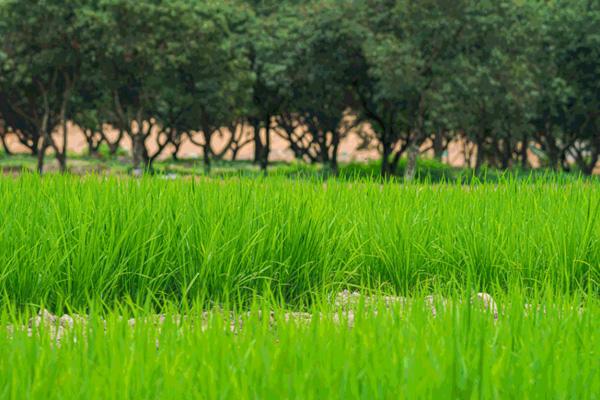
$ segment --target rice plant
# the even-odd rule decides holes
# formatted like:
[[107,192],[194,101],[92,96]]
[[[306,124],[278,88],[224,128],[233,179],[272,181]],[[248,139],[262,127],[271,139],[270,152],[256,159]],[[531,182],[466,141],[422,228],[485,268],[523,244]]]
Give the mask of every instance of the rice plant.
[[17,305],[42,304],[49,308],[84,307],[91,301],[107,305],[128,300],[139,304],[204,299],[245,301],[257,295],[271,294],[289,303],[310,303],[312,297],[350,287],[373,289],[404,295],[419,292],[485,291],[493,294],[516,291],[531,295],[542,292],[598,294],[600,255],[600,185],[581,181],[569,184],[513,182],[468,185],[383,185],[366,181],[350,183],[310,181],[230,179],[220,181],[196,180],[165,181],[153,179],[47,177],[25,176],[17,179],[0,178],[0,207],[3,216],[0,231],[0,289],[3,302]]
[[600,185],[592,181],[516,180],[462,184],[410,184],[358,181],[226,178],[222,180],[86,177],[25,175],[18,178],[0,177],[0,398],[467,398],[597,398],[600,391],[598,282],[600,278]]

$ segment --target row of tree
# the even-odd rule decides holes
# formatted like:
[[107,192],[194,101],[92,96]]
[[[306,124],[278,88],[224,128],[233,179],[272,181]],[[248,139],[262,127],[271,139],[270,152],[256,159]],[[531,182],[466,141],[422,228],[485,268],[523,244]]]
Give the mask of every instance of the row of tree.
[[[417,157],[427,142],[439,158],[451,140],[458,138],[475,144],[474,165],[507,168],[514,165],[529,166],[528,151],[533,149],[546,167],[591,173],[600,156],[600,3],[596,0],[321,0],[305,1],[213,0],[0,0],[0,136],[7,152],[6,135],[13,135],[36,156],[41,173],[45,154],[52,149],[62,168],[66,169],[69,120],[84,131],[92,153],[104,142],[115,152],[124,135],[131,140],[134,169],[151,168],[153,161],[166,150],[178,153],[182,140],[190,140],[202,148],[207,171],[213,158],[235,155],[242,146],[253,142],[256,162],[266,170],[273,134],[285,138],[297,159],[326,164],[335,173],[340,142],[356,124],[367,124],[372,128],[363,132],[364,145],[380,149],[383,176],[395,173],[400,159],[407,156],[406,178],[413,177]],[[212,139],[217,135],[228,135],[226,148],[216,151]],[[109,126],[120,133],[116,139],[105,135]],[[148,140],[156,140],[155,151],[149,151]]]

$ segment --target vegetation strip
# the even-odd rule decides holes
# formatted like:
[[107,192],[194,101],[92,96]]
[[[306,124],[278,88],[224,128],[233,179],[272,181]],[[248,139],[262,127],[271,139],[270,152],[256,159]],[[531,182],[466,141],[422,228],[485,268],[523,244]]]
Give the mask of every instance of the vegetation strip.
[[597,296],[600,277],[600,186],[581,181],[569,184],[513,182],[470,185],[382,185],[366,181],[350,184],[331,180],[326,184],[308,181],[232,179],[220,181],[165,181],[91,177],[27,176],[18,179],[0,178],[0,209],[4,210],[0,233],[0,297],[8,305],[42,304],[57,313],[65,308],[84,309],[93,303],[108,306],[125,300],[142,305],[149,302],[158,306],[163,302],[248,303],[254,296],[275,298],[292,305],[308,304],[317,296],[352,287],[414,297],[416,293],[448,295],[466,290],[488,292],[499,301],[503,294],[519,293],[525,300],[545,295]]
[[[310,313],[324,313],[306,323],[293,319],[287,321],[271,303],[258,304],[249,312],[236,312],[242,319],[241,329],[231,330],[229,311],[208,313],[205,326],[201,314],[191,311],[177,322],[168,312],[160,324],[161,316],[140,310],[134,314],[111,312],[102,317],[90,316],[86,324],[74,322],[73,329],[66,329],[58,347],[50,329],[42,324],[33,336],[18,328],[10,336],[0,329],[0,393],[3,397],[64,398],[102,398],[179,397],[213,398],[290,397],[312,398],[344,396],[377,398],[420,397],[450,398],[453,391],[464,397],[496,398],[557,397],[592,399],[600,388],[597,369],[600,311],[597,301],[590,300],[579,314],[566,305],[545,303],[546,313],[539,310],[526,314],[516,295],[511,303],[498,304],[503,311],[497,320],[488,312],[468,302],[453,302],[438,309],[435,317],[424,301],[402,312],[369,312],[364,298],[355,310],[353,328],[348,330],[349,314],[340,309],[337,313],[316,306]],[[270,309],[275,311],[275,323],[271,322]],[[0,320],[8,322],[8,315],[4,314]]]
[[344,0],[277,1],[234,0],[222,1],[174,0],[70,0],[66,7],[64,0],[0,0],[0,143],[7,154],[15,151],[16,144],[36,158],[38,172],[44,171],[46,153],[53,153],[62,171],[67,171],[69,128],[76,125],[92,156],[105,151],[113,155],[121,153],[120,146],[127,142],[133,174],[149,172],[162,154],[180,158],[182,147],[192,143],[207,175],[216,160],[235,159],[244,146],[257,167],[265,172],[276,154],[275,140],[283,141],[295,160],[321,166],[335,176],[344,141],[353,133],[356,150],[366,150],[378,157],[382,177],[399,174],[400,159],[407,160],[402,172],[406,180],[414,180],[421,151],[452,164],[458,161],[445,151],[458,146],[460,163],[478,170],[490,166],[502,169],[543,167],[586,174],[597,173],[600,156],[600,39],[596,31],[600,23],[600,3],[593,0],[548,1],[522,0],[472,1]]

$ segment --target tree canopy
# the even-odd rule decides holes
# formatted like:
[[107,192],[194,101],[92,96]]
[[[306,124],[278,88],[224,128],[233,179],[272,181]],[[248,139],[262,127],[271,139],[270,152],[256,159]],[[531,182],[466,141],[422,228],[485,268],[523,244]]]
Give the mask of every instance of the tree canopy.
[[[473,145],[473,167],[531,168],[530,151],[546,167],[591,173],[600,159],[600,3],[587,0],[502,0],[498,1],[330,0],[311,1],[81,0],[0,0],[0,136],[7,152],[5,137],[12,134],[37,157],[40,172],[48,149],[66,170],[68,121],[81,126],[92,153],[105,141],[114,152],[123,138],[131,141],[133,170],[151,169],[153,160],[170,150],[176,158],[181,141],[188,140],[201,147],[207,172],[212,159],[235,155],[242,146],[254,144],[255,163],[267,169],[273,134],[285,139],[296,159],[325,165],[333,174],[337,171],[339,145],[353,128],[359,132],[366,145],[379,149],[383,176],[396,174],[401,157],[407,157],[406,179],[414,177],[416,158],[429,145],[438,158],[452,139]],[[227,133],[226,148],[215,150],[212,137]],[[115,141],[104,134],[109,127],[121,133]]]

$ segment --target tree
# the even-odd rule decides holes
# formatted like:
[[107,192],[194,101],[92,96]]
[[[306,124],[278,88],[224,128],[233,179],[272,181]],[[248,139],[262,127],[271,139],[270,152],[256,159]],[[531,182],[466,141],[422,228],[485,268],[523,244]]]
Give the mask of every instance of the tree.
[[271,138],[273,118],[281,113],[284,107],[293,94],[291,90],[291,77],[289,73],[290,67],[293,62],[293,47],[298,45],[296,33],[299,32],[302,21],[299,17],[293,2],[259,1],[246,1],[251,4],[256,16],[253,24],[249,25],[246,44],[249,63],[254,76],[251,103],[248,113],[248,120],[254,131],[255,162],[260,166],[261,170],[266,171],[271,147]]
[[13,134],[18,140],[22,144],[30,151],[33,156],[37,156],[40,139],[40,133],[32,122],[30,118],[13,111],[14,101],[8,93],[15,92],[7,86],[5,80],[4,85],[5,93],[0,92],[0,112],[2,115],[2,137],[3,145],[6,151],[10,152],[5,141],[9,134]]
[[551,167],[570,169],[568,158],[573,158],[579,169],[586,174],[591,174],[600,157],[600,67],[600,36],[598,28],[600,24],[600,3],[584,0],[566,1],[558,0],[542,5],[537,5],[537,11],[541,45],[537,54],[538,65],[536,78],[537,89],[540,94],[535,117],[533,121],[537,129],[536,134],[542,150],[546,155]]
[[[227,3],[208,3],[185,0],[170,1],[162,0],[102,0],[89,14],[89,25],[95,27],[88,32],[98,38],[94,52],[100,73],[96,85],[105,88],[105,94],[99,97],[106,103],[101,108],[109,111],[108,121],[124,131],[132,141],[133,171],[150,169],[154,160],[171,144],[177,145],[184,133],[194,136],[193,132],[200,132],[203,138],[204,161],[207,171],[210,165],[210,137],[225,122],[229,122],[232,110],[237,110],[247,94],[246,86],[250,76],[244,69],[244,56],[236,47],[236,41],[230,28],[236,7]],[[157,135],[157,150],[151,155],[146,144],[151,135]]]
[[101,67],[89,59],[83,66],[80,79],[73,97],[73,104],[71,118],[72,122],[81,129],[88,145],[88,153],[91,157],[97,155],[102,142],[107,144],[111,155],[115,154],[124,134],[121,128],[116,139],[112,141],[107,136],[105,132],[106,125],[115,122],[111,120],[110,99],[112,94],[103,87],[103,77],[100,75]]
[[86,22],[88,29],[87,34],[95,39],[89,46],[97,66],[97,75],[89,76],[91,89],[102,88],[102,92],[93,97],[101,101],[96,104],[98,108],[107,112],[106,118],[130,138],[132,145],[133,170],[138,172],[148,167],[149,157],[146,142],[155,124],[152,114],[162,86],[160,73],[168,61],[170,32],[166,29],[164,21],[169,19],[169,10],[159,1],[145,0],[141,1],[125,0],[102,0],[87,9]]
[[[37,1],[3,0],[0,3],[0,54],[0,69],[2,73],[0,77],[0,110],[8,129],[17,134],[20,141],[28,146],[38,156],[38,172],[43,171],[45,153],[49,147],[53,149],[62,171],[66,171],[67,129],[67,120],[73,92],[80,74],[81,64],[85,58],[81,51],[81,39],[83,28],[79,13],[86,0],[74,0],[66,4],[60,0]],[[60,126],[62,142],[60,147],[53,134]]]
[[508,0],[495,2],[472,4],[468,16],[467,27],[464,32],[459,55],[456,60],[456,73],[448,80],[452,87],[453,116],[454,124],[462,129],[466,139],[474,142],[477,148],[475,168],[477,171],[486,161],[500,168],[509,168],[515,158],[520,158],[522,168],[529,166],[527,153],[532,127],[529,123],[537,96],[534,79],[536,65],[534,56],[536,29],[529,8],[512,1]]
[[[250,102],[253,76],[244,47],[241,43],[240,36],[247,30],[246,26],[250,23],[251,14],[238,6],[222,3],[216,4],[195,5],[183,14],[196,16],[187,19],[182,15],[175,28],[184,47],[177,52],[177,60],[167,68],[164,81],[166,86],[157,108],[157,119],[172,136],[185,132],[191,141],[202,148],[205,172],[209,174],[212,157],[224,154],[215,154],[212,141],[215,134],[220,134],[226,126],[233,127],[247,111]],[[233,128],[229,145],[237,144],[235,130]]]
[[381,148],[382,156],[382,175],[387,176],[394,172],[403,153],[409,154],[405,177],[408,181],[414,177],[416,160],[421,144],[429,137],[433,108],[444,84],[451,75],[459,44],[463,35],[468,2],[436,0],[417,1],[405,0],[374,0],[366,2],[362,14],[365,27],[364,53],[365,65],[355,84],[356,89],[361,105],[361,117],[372,124]]
[[323,163],[336,175],[338,170],[338,151],[340,142],[352,126],[347,114],[353,103],[352,80],[356,58],[360,56],[360,42],[353,17],[355,10],[351,3],[335,1],[319,1],[309,3],[302,7],[296,7],[301,23],[297,24],[298,31],[293,33],[296,45],[291,48],[291,56],[286,66],[290,84],[290,95],[277,119],[281,136],[287,139],[297,158],[304,158],[310,161]]

